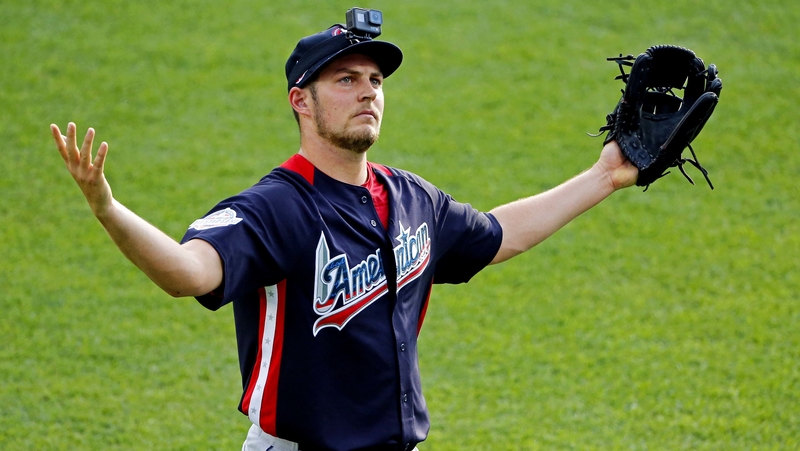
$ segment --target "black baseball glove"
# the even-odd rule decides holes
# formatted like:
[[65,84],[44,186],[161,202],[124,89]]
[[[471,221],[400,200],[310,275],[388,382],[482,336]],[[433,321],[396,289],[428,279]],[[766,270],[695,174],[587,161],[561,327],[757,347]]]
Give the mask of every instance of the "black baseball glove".
[[[607,116],[607,124],[600,128],[598,136],[608,131],[604,144],[615,139],[626,157],[640,170],[636,185],[647,187],[656,180],[666,175],[669,168],[678,167],[683,175],[694,184],[682,165],[689,163],[701,171],[709,185],[713,189],[708,173],[699,163],[693,149],[690,144],[700,132],[717,105],[722,85],[716,66],[712,63],[706,68],[703,61],[689,49],[668,45],[652,46],[636,58],[631,55],[607,58],[618,64],[622,75],[615,77],[626,84],[621,98],[613,112]],[[682,158],[682,152],[688,146],[693,158]],[[630,73],[625,73],[624,66],[630,66]],[[683,97],[674,92],[683,90]]]

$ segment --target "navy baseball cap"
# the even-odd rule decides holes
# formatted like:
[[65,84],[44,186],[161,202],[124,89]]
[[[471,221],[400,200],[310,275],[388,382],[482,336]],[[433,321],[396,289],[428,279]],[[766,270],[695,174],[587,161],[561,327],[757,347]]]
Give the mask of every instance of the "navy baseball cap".
[[287,61],[285,69],[288,85],[288,90],[296,86],[301,88],[319,72],[327,64],[337,57],[349,54],[362,54],[371,57],[378,65],[384,77],[388,77],[400,66],[403,57],[402,52],[396,45],[385,41],[377,41],[360,38],[349,35],[345,27],[337,23],[326,30],[304,38],[300,40]]

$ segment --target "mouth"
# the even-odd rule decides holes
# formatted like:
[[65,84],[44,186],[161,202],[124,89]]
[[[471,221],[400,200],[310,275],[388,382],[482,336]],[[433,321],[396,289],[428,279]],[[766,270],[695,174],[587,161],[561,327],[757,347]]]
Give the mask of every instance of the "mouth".
[[377,113],[373,110],[369,109],[365,109],[356,114],[354,117],[359,118],[366,117],[370,117],[376,120],[377,122],[378,118],[378,117]]

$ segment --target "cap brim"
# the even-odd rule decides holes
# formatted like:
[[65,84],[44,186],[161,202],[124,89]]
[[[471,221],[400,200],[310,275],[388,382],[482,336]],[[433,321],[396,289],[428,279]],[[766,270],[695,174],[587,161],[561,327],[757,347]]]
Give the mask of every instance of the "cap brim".
[[370,40],[351,45],[320,60],[310,67],[303,75],[301,80],[294,86],[301,87],[306,85],[310,80],[314,79],[315,75],[336,58],[351,54],[363,54],[373,59],[379,67],[384,78],[388,77],[398,69],[402,62],[403,56],[402,52],[399,47],[389,42]]

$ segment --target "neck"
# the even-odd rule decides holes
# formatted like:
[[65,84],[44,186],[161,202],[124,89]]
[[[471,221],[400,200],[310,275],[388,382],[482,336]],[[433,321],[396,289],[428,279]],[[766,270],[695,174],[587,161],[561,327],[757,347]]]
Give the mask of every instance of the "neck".
[[330,177],[341,182],[353,185],[363,185],[367,179],[367,152],[359,153],[337,147],[321,140],[303,140],[298,153],[304,157],[318,169]]

